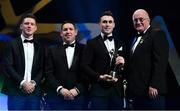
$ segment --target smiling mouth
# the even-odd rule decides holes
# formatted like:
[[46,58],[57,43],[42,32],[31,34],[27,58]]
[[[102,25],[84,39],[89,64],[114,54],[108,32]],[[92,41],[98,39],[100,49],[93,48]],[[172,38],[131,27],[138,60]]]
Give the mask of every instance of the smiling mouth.
[[71,35],[65,35],[68,37],[73,36]]
[[104,30],[108,31],[111,29],[107,28]]
[[29,32],[32,30],[28,29],[26,30]]

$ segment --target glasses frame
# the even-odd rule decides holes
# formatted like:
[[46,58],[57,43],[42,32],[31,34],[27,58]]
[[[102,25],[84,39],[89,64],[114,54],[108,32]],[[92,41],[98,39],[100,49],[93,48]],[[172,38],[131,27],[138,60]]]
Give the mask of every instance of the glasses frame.
[[139,17],[141,18],[136,18],[132,20],[134,21],[132,22],[137,23],[139,20],[141,23],[148,19],[150,18],[145,18]]

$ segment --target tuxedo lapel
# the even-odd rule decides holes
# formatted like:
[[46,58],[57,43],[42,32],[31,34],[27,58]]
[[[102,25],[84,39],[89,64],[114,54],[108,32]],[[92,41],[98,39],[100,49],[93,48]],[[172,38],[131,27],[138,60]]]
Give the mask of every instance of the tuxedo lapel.
[[70,68],[71,69],[76,65],[80,51],[80,48],[78,43],[76,43],[74,54],[72,64]]
[[[147,37],[147,34],[146,34],[142,36],[137,46],[136,45],[136,49],[134,50],[136,50],[143,44]],[[135,53],[137,51],[133,52]]]
[[130,57],[134,57],[132,56],[134,55],[139,51],[137,50],[141,50],[141,46],[145,44],[146,44],[146,42],[149,38],[150,37],[149,34],[152,28],[151,27],[148,29],[147,30],[145,33],[144,35],[143,33],[142,39],[141,37],[140,41],[136,47],[135,51],[134,52],[133,54],[131,50],[131,52]]
[[104,43],[104,41],[100,35],[98,37],[98,42],[100,42],[96,44],[100,44],[100,45],[105,53],[109,55],[109,53]]
[[[114,39],[114,43],[115,43],[115,51],[121,50],[120,48],[122,47],[122,43],[120,43],[120,41],[116,39]],[[122,50],[123,50],[123,49]]]
[[21,62],[22,60],[22,66],[25,71],[25,60],[24,51],[23,44],[20,36],[17,40],[17,42],[15,42],[15,46],[16,48],[14,49],[18,49],[16,51],[17,54],[20,54],[20,58],[21,58],[23,59],[18,62]]
[[40,47],[38,43],[36,42],[38,41],[34,41],[34,54],[33,58],[32,71],[32,73],[35,66],[36,68],[37,63],[37,59],[40,59],[38,58],[39,54],[39,49]]
[[59,58],[62,58],[63,62],[61,63],[64,63],[64,68],[68,69],[68,64],[66,52],[65,48],[64,48],[62,44],[59,48],[59,52],[60,54]]

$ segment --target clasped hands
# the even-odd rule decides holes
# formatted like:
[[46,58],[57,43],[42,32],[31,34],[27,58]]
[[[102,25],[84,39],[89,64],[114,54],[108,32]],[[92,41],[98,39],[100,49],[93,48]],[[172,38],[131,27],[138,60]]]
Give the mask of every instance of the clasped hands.
[[65,88],[62,88],[59,92],[64,98],[66,100],[74,100],[74,99],[78,94],[77,90],[76,89],[76,88],[71,89],[69,90]]
[[22,89],[24,93],[31,94],[35,89],[35,85],[31,80],[30,82],[26,81],[22,84]]

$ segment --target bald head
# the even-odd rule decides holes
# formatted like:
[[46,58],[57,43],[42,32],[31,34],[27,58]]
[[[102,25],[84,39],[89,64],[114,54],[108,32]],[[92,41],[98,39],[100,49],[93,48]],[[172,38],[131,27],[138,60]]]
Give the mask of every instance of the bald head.
[[139,32],[144,32],[150,25],[150,20],[149,15],[146,10],[142,9],[138,9],[133,13],[132,17],[134,28]]
[[135,15],[139,15],[140,14],[144,17],[149,19],[149,15],[146,10],[142,9],[137,9],[133,14],[132,18],[134,18]]

